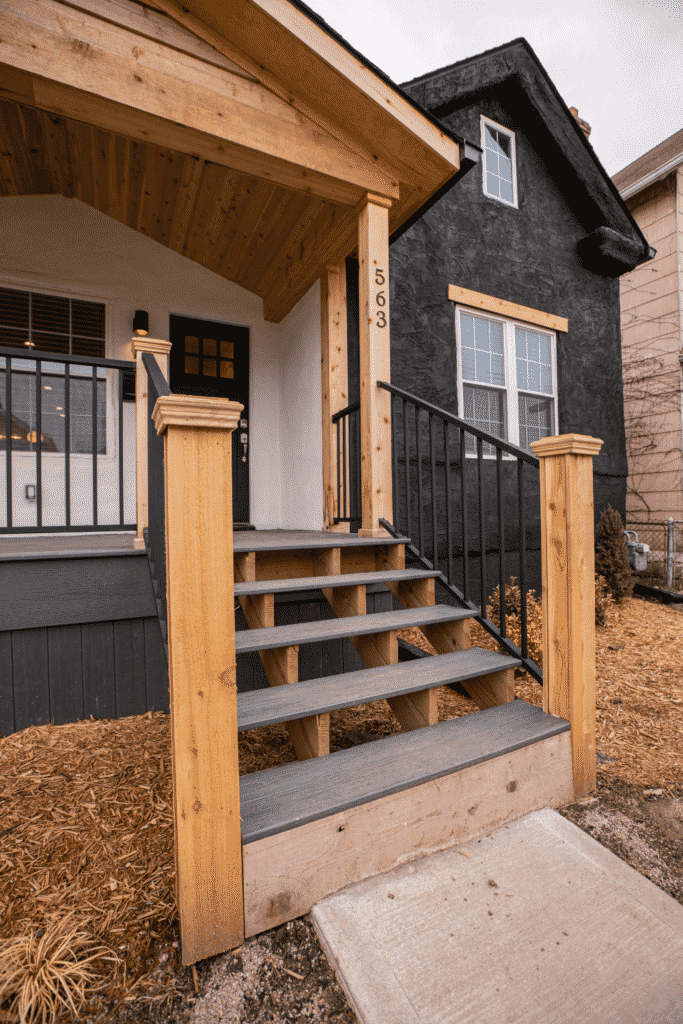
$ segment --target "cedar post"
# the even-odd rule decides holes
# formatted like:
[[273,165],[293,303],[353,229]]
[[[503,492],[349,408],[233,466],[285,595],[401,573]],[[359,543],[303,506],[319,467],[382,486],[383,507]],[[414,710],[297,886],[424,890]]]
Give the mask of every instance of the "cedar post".
[[159,397],[154,409],[154,424],[159,434],[165,432],[165,480],[168,634],[177,901],[179,909],[183,964],[188,964],[238,946],[243,942],[244,928],[237,728],[233,558],[231,433],[244,406],[224,399],[172,395]]
[[145,549],[145,542],[143,533],[148,524],[148,475],[147,471],[148,409],[148,385],[147,374],[142,359],[143,353],[148,352],[154,355],[166,380],[169,378],[168,359],[171,346],[170,342],[145,337],[135,336],[132,340],[131,346],[136,363],[136,510],[137,534],[134,543],[134,549]]
[[544,438],[530,444],[540,463],[544,705],[544,710],[570,722],[574,789],[576,798],[589,793],[596,787],[595,695],[595,582],[593,492],[593,458],[602,447],[602,440],[574,434]]
[[344,262],[328,265],[321,277],[321,377],[322,411],[323,465],[324,529],[336,532],[349,532],[349,523],[334,524],[338,514],[337,499],[337,457],[336,428],[332,423],[332,416],[348,404],[347,318],[346,309],[346,268]]
[[359,537],[382,537],[387,535],[379,523],[380,517],[392,521],[391,425],[391,395],[377,386],[378,379],[390,383],[389,250],[389,209],[392,201],[369,193],[358,216],[360,386],[362,527],[358,532]]

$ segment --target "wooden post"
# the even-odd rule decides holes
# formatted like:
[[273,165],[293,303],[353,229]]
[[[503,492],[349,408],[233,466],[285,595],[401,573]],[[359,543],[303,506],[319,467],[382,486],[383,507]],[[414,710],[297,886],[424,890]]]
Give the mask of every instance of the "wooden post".
[[357,535],[363,537],[380,537],[388,535],[378,522],[380,518],[392,519],[391,428],[391,398],[389,393],[377,387],[377,380],[390,382],[389,248],[389,222],[388,213],[391,201],[375,195],[368,195],[360,211],[358,224],[360,381],[362,526]]
[[595,591],[593,495],[593,458],[602,446],[602,440],[575,434],[546,438],[532,443],[531,447],[540,460],[542,570],[544,710],[570,722],[575,797],[590,793],[596,785],[595,704]]
[[337,500],[337,431],[332,422],[332,416],[348,405],[347,319],[346,310],[346,271],[345,262],[327,266],[321,278],[321,371],[323,462],[324,528],[331,531],[348,532],[350,524],[345,523],[334,524],[338,513]]
[[165,432],[165,482],[168,632],[177,899],[179,909],[183,964],[188,964],[238,946],[243,940],[243,899],[237,728],[233,561],[231,434],[244,406],[224,399],[172,395],[159,397],[154,410],[154,424],[159,434]]
[[136,511],[137,533],[134,543],[134,549],[145,549],[143,531],[148,525],[148,476],[147,472],[148,438],[148,385],[147,374],[142,359],[143,353],[148,352],[154,355],[166,380],[168,381],[168,358],[172,343],[147,337],[134,336],[131,345],[136,364]]

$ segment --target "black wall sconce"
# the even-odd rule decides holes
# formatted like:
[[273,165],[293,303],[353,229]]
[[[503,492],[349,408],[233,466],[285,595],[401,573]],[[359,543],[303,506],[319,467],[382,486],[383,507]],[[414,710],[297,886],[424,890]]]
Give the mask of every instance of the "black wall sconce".
[[139,336],[147,336],[149,332],[149,319],[148,312],[144,310],[136,310],[134,314],[133,323],[133,332]]

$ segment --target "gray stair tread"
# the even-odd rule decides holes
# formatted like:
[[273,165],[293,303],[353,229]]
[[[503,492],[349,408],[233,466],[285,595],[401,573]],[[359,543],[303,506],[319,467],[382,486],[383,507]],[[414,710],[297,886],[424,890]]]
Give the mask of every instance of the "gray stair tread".
[[364,572],[327,576],[293,578],[235,583],[235,597],[248,596],[304,590],[313,590],[378,583],[405,581],[433,578],[438,575],[438,571],[402,569],[398,570]]
[[486,649],[474,647],[469,649],[407,662],[361,670],[268,689],[254,690],[237,695],[238,730],[242,731],[323,713],[468,679],[520,666],[522,661]]
[[380,538],[364,538],[354,534],[322,531],[267,530],[257,530],[253,531],[237,531],[233,537],[233,552],[267,551],[328,548],[395,545],[408,543],[408,538],[393,538],[388,535]]
[[376,633],[444,622],[451,622],[473,617],[476,613],[472,610],[455,608],[443,604],[425,607],[299,623],[264,628],[240,630],[236,632],[235,647],[238,654]]
[[569,723],[521,700],[516,700],[508,704],[480,711],[412,732],[397,734],[324,756],[243,776],[240,780],[240,798],[243,843],[247,844],[461,770],[568,730]]

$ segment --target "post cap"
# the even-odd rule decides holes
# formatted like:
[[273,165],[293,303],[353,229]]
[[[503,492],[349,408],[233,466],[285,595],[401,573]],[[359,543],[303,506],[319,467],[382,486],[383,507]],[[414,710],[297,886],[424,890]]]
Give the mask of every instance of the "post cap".
[[162,434],[167,427],[174,426],[232,430],[236,427],[244,407],[240,403],[217,397],[208,397],[177,394],[160,396],[157,400],[153,412],[154,424],[158,434]]
[[158,339],[148,337],[134,336],[131,341],[132,350],[134,355],[146,352],[156,354],[165,355],[169,354],[172,346],[170,342]]
[[594,456],[598,454],[603,444],[602,440],[585,435],[573,434],[567,434],[547,437],[531,443],[530,447],[538,458],[558,455],[575,454]]

